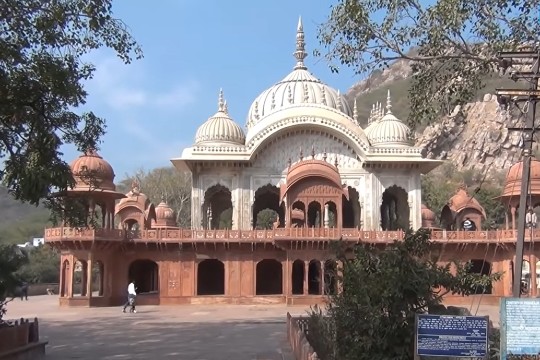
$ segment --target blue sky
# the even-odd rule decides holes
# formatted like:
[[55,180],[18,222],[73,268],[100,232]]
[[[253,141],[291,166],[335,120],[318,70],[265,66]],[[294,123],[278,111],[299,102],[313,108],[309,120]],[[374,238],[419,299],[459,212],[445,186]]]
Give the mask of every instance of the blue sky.
[[[87,85],[89,96],[86,108],[107,119],[108,128],[99,153],[112,164],[118,181],[141,168],[148,169],[170,165],[169,158],[180,156],[182,149],[192,144],[197,127],[216,112],[219,88],[223,88],[231,116],[244,127],[249,106],[259,93],[288,74],[295,64],[292,54],[295,47],[295,34],[298,17],[302,16],[309,56],[306,61],[311,72],[330,85],[344,92],[359,79],[350,69],[341,69],[340,74],[331,74],[326,60],[310,55],[314,48],[320,48],[317,38],[317,25],[325,21],[333,1],[294,0],[248,1],[200,0],[195,1],[175,0],[143,1],[139,0],[116,0],[113,12],[126,23],[144,51],[144,58],[125,66],[111,51],[101,50],[92,54],[90,59],[98,67],[95,76]],[[65,150],[65,160],[70,161],[79,154],[68,146]]]

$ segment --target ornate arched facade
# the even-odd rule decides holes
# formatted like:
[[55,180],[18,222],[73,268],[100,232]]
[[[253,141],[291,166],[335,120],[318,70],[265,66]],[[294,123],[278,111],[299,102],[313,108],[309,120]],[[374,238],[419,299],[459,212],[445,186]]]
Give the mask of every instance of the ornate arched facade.
[[[432,255],[442,263],[457,259],[473,262],[472,272],[500,271],[511,274],[517,203],[517,184],[521,181],[520,164],[511,167],[502,199],[509,212],[508,230],[491,230],[485,209],[465,187],[459,189],[442,209],[429,209],[422,205],[421,177],[439,165],[441,161],[425,158],[424,149],[413,145],[410,128],[393,114],[391,94],[373,106],[365,127],[360,126],[357,103],[349,103],[345,97],[310,73],[307,66],[303,27],[300,21],[297,30],[294,68],[285,77],[256,96],[247,111],[245,129],[231,118],[223,92],[219,93],[217,111],[199,126],[193,143],[179,157],[171,160],[175,167],[192,174],[191,228],[177,228],[177,213],[164,200],[150,200],[136,182],[126,195],[116,193],[113,168],[92,150],[71,164],[77,186],[61,196],[85,198],[89,228],[82,229],[65,226],[46,230],[46,242],[62,250],[61,277],[61,303],[69,305],[109,305],[123,303],[128,280],[136,280],[144,291],[137,300],[142,304],[228,303],[274,303],[302,304],[320,302],[323,296],[341,291],[337,279],[341,264],[337,262],[330,246],[331,241],[341,239],[352,244],[366,242],[380,246],[401,238],[407,229],[432,229],[432,240],[441,245]],[[540,274],[540,253],[534,249],[526,252],[531,296],[540,294],[535,274]],[[484,292],[484,296],[508,295],[513,279],[504,274],[503,280]],[[540,193],[537,188],[539,163],[533,161],[530,206],[540,205]],[[463,222],[468,219],[477,225],[470,231],[463,231]],[[527,241],[540,237],[532,228]]]

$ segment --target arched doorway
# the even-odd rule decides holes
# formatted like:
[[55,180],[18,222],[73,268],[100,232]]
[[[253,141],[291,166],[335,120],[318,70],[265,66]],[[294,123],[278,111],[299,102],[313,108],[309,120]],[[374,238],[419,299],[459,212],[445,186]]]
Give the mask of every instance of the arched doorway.
[[325,229],[326,228],[333,228],[338,227],[337,220],[338,218],[337,207],[335,203],[331,201],[330,201],[325,204],[324,217],[324,221],[323,221]]
[[253,228],[267,228],[266,223],[264,224],[260,223],[260,220],[258,216],[260,212],[266,209],[272,210],[278,215],[279,223],[279,227],[285,227],[285,214],[284,205],[280,206],[280,192],[279,188],[270,184],[261,187],[256,190],[253,205]]
[[325,267],[324,272],[324,295],[337,295],[337,264],[335,260],[326,260],[324,264]]
[[292,265],[292,294],[295,295],[303,295],[304,279],[304,270],[305,272],[304,266],[304,262],[301,260],[295,260]]
[[305,227],[306,223],[306,213],[305,204],[301,201],[296,201],[292,206],[291,219],[291,223],[292,221],[291,227]]
[[309,228],[315,227],[317,228],[322,226],[321,212],[322,208],[320,203],[316,201],[311,201],[308,206],[307,217],[307,224]]
[[217,259],[207,259],[200,262],[197,267],[197,295],[225,295],[225,268],[223,262]]
[[128,219],[124,221],[124,230],[129,231],[137,231],[141,229],[140,225],[137,220],[133,219]]
[[139,294],[150,293],[159,293],[159,271],[158,264],[152,260],[146,259],[134,260],[129,267],[128,275],[129,277],[128,281],[134,281],[136,287]]
[[349,199],[346,198],[345,195],[342,195],[342,204],[343,228],[360,228],[361,211],[359,199],[359,194],[357,190],[349,186],[348,189],[349,195]]
[[100,261],[95,261],[92,266],[92,279],[93,283],[92,286],[93,296],[103,296],[104,294],[104,266],[102,262]]
[[387,231],[406,230],[410,229],[410,219],[408,199],[408,193],[403,189],[394,185],[384,191],[382,197],[382,203],[380,208],[381,214],[381,225],[382,229]]
[[257,263],[256,270],[256,295],[280,295],[283,293],[282,286],[282,281],[283,277],[282,266],[281,262],[274,259],[264,259]]
[[72,288],[73,296],[87,296],[87,285],[86,285],[88,277],[88,271],[87,262],[83,260],[76,260],[74,267],[72,283]]
[[[468,270],[469,273],[489,276],[491,273],[491,266],[490,262],[480,259],[472,259],[470,262],[470,267]],[[485,287],[477,287],[474,292],[476,294],[492,294],[492,288],[490,284],[489,286]]]
[[231,191],[221,184],[216,184],[208,189],[205,193],[203,208],[203,225],[205,228],[210,230],[215,229],[232,229],[232,217],[233,213]]
[[321,288],[321,266],[320,261],[316,260],[312,260],[309,262],[308,273],[308,294],[312,295],[316,295],[320,294]]

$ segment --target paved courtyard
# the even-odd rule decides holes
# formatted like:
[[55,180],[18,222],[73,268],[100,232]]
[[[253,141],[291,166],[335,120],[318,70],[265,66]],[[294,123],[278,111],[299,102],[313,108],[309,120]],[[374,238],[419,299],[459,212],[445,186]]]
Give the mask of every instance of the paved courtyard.
[[136,314],[122,313],[120,308],[59,308],[57,296],[34,296],[23,302],[17,299],[8,305],[8,318],[32,318],[37,315],[40,321],[40,338],[49,341],[47,348],[47,359],[165,359],[222,360],[231,359],[240,360],[263,359],[274,360],[281,359],[280,353],[283,349],[287,350],[285,320],[287,311],[294,315],[305,314],[307,308],[270,305],[244,306],[223,305],[215,306],[140,306]]
[[[59,308],[57,296],[34,296],[28,301],[15,300],[8,305],[8,318],[40,318],[40,338],[49,342],[47,349],[47,359],[128,359],[245,360],[282,360],[280,352],[288,350],[285,319],[287,311],[294,315],[304,315],[308,307],[288,307],[281,305],[244,305],[140,306],[136,314],[122,313],[120,307],[108,308]],[[471,304],[471,311],[480,315],[489,315],[495,326],[498,326],[498,306],[492,306]]]

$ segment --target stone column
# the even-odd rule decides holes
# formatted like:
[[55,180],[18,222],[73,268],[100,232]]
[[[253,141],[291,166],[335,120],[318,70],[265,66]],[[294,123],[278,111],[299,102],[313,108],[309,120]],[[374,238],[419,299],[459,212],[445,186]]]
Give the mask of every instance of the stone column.
[[512,205],[511,210],[512,226],[512,230],[516,230],[516,207]]
[[309,278],[308,280],[309,270],[309,263],[308,261],[304,261],[304,275],[303,294],[306,295],[308,294]]
[[86,280],[86,297],[87,295],[89,299],[92,297],[92,272],[93,264],[92,255],[90,254],[89,258],[87,261]]
[[328,229],[329,227],[330,218],[329,215],[329,204],[327,203],[325,204],[324,205],[324,228]]

